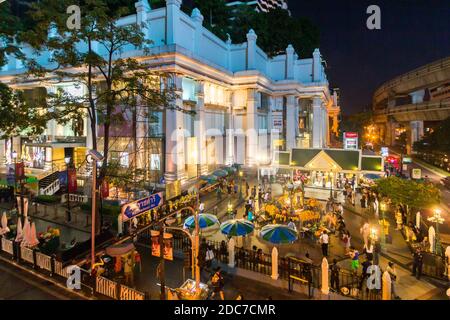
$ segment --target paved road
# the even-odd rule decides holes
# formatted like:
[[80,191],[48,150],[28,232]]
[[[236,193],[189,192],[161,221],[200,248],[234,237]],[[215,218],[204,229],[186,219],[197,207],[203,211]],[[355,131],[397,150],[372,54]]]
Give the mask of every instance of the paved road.
[[0,260],[0,299],[3,300],[76,300],[80,299],[79,297],[71,294],[63,289],[56,286],[52,283],[36,276],[32,275],[27,272],[20,270]]

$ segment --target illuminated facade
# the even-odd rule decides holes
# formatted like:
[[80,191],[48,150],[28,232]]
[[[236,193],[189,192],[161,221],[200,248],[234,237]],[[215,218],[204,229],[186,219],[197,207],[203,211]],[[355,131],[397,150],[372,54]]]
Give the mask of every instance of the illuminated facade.
[[[165,183],[178,180],[185,182],[207,173],[221,165],[235,163],[252,166],[270,163],[275,150],[289,150],[293,148],[320,148],[329,146],[331,132],[337,130],[337,119],[339,112],[336,96],[330,92],[319,49],[315,50],[312,57],[299,58],[293,47],[289,45],[284,54],[269,58],[256,44],[257,36],[253,30],[249,30],[246,43],[233,44],[230,39],[224,42],[202,26],[203,18],[199,10],[194,9],[189,17],[180,10],[181,0],[166,0],[166,8],[152,10],[146,0],[136,2],[137,13],[120,19],[119,23],[123,25],[146,21],[145,36],[153,41],[153,47],[148,55],[144,55],[134,52],[139,60],[154,68],[171,73],[179,98],[174,102],[178,107],[195,111],[194,115],[173,110],[154,112],[150,118],[138,119],[137,125],[118,130],[111,151],[111,157],[119,159],[124,168],[136,161],[137,165],[149,171],[149,180],[156,183]],[[79,152],[91,147],[90,124],[84,119],[77,127],[72,124],[63,126],[50,122],[42,142],[27,142],[19,137],[12,139],[14,143],[3,142],[0,149],[4,160],[13,149],[25,153],[24,146],[50,148],[48,152],[56,149],[58,143],[66,143],[64,152]],[[63,85],[73,92],[83,89],[72,83],[15,83],[16,76],[26,70],[13,57],[0,74],[0,80],[18,88],[44,87],[49,91]],[[43,170],[57,159],[45,154],[47,165],[41,165]],[[133,134],[137,140],[136,144],[129,142]]]

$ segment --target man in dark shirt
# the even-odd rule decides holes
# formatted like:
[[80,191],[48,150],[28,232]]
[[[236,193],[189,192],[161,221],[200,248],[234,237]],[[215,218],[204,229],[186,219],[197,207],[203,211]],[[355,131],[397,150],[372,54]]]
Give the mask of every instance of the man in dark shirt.
[[413,255],[413,260],[412,275],[417,277],[416,278],[419,280],[422,274],[423,260],[423,255],[421,252],[420,248],[417,248]]
[[367,272],[369,267],[372,265],[372,260],[366,259],[362,264],[362,271],[360,284],[359,287],[361,291],[362,289],[365,278],[366,280],[369,276]]
[[333,263],[330,268],[331,272],[331,278],[330,280],[331,288],[335,289],[338,293],[339,291],[339,274],[340,268],[337,263],[337,259],[333,259]]

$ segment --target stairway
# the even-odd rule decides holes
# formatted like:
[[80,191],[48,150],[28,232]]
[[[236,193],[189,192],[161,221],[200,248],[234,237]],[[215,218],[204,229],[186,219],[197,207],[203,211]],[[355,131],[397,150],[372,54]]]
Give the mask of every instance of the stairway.
[[58,191],[60,187],[59,184],[59,171],[54,171],[54,172],[48,175],[39,181],[38,185],[39,187],[39,194],[52,195]]

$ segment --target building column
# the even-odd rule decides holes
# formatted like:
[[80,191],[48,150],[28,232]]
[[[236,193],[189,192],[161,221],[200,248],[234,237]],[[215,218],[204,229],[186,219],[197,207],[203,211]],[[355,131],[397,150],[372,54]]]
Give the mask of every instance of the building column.
[[228,128],[224,129],[226,130],[226,136],[227,140],[226,147],[226,163],[227,165],[231,165],[235,163],[234,154],[234,134],[235,130],[234,130],[233,97],[234,92],[230,91],[228,93],[227,91],[228,97]]
[[413,152],[412,150],[414,143],[418,141],[422,138],[424,134],[424,130],[423,121],[412,121],[410,122],[411,136],[411,151]]
[[315,148],[321,148],[322,146],[322,105],[322,99],[319,97],[314,97],[313,100],[313,106],[312,104],[313,111],[312,138],[312,147]]
[[323,139],[322,140],[322,146],[324,147],[328,147],[329,143],[329,125],[328,114],[326,106],[323,106],[322,109],[322,116],[323,122],[322,135]]
[[[165,121],[166,131],[165,129],[166,137],[165,166],[165,176],[166,184],[177,180],[185,181],[186,177],[185,169],[184,140],[184,114],[180,111],[171,109],[171,110],[166,109],[166,117]],[[175,91],[177,97],[175,99],[176,109],[183,108],[181,77],[174,77]]]
[[247,89],[247,98],[246,131],[246,136],[247,140],[246,147],[246,163],[249,167],[257,164],[257,151],[258,141],[257,105],[257,89]]
[[205,119],[204,98],[204,82],[199,81],[197,84],[197,90],[196,94],[197,98],[196,113],[196,119],[194,127],[194,134],[196,138],[197,144],[197,160],[198,170],[199,176],[207,174],[208,168],[207,164],[206,145]]
[[296,147],[296,135],[298,123],[298,116],[296,119],[296,97],[293,95],[288,95],[286,102],[286,151]]
[[177,32],[179,24],[179,17],[182,0],[166,0],[166,45],[175,44],[177,41]]
[[136,147],[135,154],[136,168],[143,169],[147,168],[147,170],[149,169],[147,165],[149,157],[148,152],[147,143],[146,139],[148,130],[148,118],[146,115],[147,111],[145,106],[138,105],[136,109],[136,122],[137,120],[136,127]]

